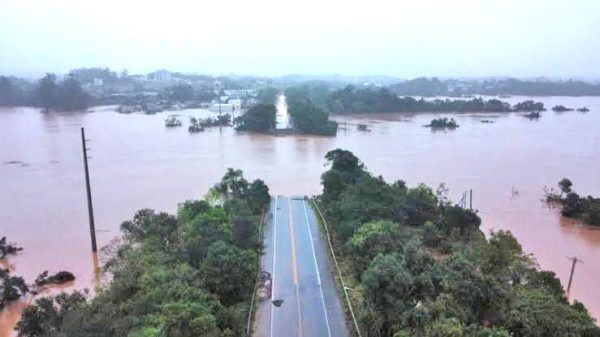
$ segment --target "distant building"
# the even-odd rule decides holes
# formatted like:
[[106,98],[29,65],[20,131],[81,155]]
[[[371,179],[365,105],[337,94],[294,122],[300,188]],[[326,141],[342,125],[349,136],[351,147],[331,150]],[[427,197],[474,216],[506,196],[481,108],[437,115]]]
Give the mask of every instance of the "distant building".
[[232,99],[242,99],[256,96],[256,91],[254,90],[226,90],[224,91],[227,96]]
[[103,84],[103,79],[101,78],[94,78],[93,82],[93,86],[102,86]]
[[172,75],[169,71],[165,70],[160,70],[155,72],[154,71],[153,78],[155,82],[162,82],[171,81],[172,77]]

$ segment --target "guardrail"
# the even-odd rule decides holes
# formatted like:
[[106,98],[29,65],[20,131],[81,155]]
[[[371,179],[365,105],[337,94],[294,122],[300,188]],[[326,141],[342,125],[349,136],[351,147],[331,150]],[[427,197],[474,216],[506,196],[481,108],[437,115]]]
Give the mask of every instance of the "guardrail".
[[315,208],[319,214],[325,228],[328,243],[330,250],[338,275],[349,309],[354,325],[358,337],[362,337],[362,335],[356,319],[352,305],[347,290],[347,288],[344,282],[335,253],[333,249],[331,238],[327,223],[317,204],[314,199],[311,199]]
[[[254,307],[255,299],[260,281],[262,271],[260,263],[260,258],[259,263],[257,276],[251,300],[248,316],[246,333],[246,337],[250,337],[252,332],[251,325],[254,311]],[[263,211],[261,215],[258,232],[259,239],[262,243],[263,236],[262,229],[264,222],[265,216],[267,213]]]

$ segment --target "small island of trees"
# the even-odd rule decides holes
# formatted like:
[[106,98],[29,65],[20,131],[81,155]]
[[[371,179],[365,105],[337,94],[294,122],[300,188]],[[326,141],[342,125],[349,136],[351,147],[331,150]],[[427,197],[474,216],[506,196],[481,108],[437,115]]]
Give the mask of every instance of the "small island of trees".
[[558,203],[561,208],[561,214],[566,217],[578,219],[590,225],[596,226],[600,226],[600,198],[595,198],[591,196],[582,197],[572,190],[573,183],[568,178],[564,178],[558,183],[559,191],[561,192],[557,192],[552,189],[546,192],[547,201]]
[[292,87],[286,90],[286,94],[289,113],[293,120],[294,127],[296,131],[302,134],[310,134],[330,136],[336,135],[338,127],[337,122],[330,120],[328,114],[323,110],[313,103],[308,94],[303,88],[297,87]]
[[573,111],[573,109],[572,108],[568,108],[562,105],[557,105],[553,107],[552,110],[556,112],[562,112]]
[[443,117],[445,118],[439,118],[431,120],[430,124],[426,125],[425,126],[425,127],[429,127],[433,129],[446,129],[444,128],[453,129],[458,128],[459,126],[453,118],[448,119],[448,118]]
[[264,133],[273,132],[276,126],[276,108],[274,104],[270,104],[260,103],[249,108],[246,113],[238,117],[233,121],[236,126],[236,130],[242,131],[259,132]]
[[[332,136],[336,134],[338,126],[336,122],[329,120],[329,115],[313,103],[305,94],[302,90],[295,88],[289,88],[286,92],[288,112],[292,119],[294,132],[301,134],[323,135]],[[275,132],[276,122],[276,108],[274,104],[264,103],[260,103],[249,108],[245,114],[239,117],[234,121],[237,130],[266,133],[271,133]]]

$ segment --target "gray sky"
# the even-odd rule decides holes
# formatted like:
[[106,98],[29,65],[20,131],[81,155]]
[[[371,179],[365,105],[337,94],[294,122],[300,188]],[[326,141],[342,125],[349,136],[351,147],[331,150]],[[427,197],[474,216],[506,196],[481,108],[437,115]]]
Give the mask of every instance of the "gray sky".
[[177,71],[216,74],[232,73],[258,75],[306,74],[387,75],[404,77],[427,76],[535,76],[600,78],[600,0],[436,0],[360,0],[204,0],[134,1],[118,0],[0,0],[0,73],[34,76],[50,71],[60,73],[79,66],[107,66],[115,70],[126,68],[132,73],[147,72],[162,68]]

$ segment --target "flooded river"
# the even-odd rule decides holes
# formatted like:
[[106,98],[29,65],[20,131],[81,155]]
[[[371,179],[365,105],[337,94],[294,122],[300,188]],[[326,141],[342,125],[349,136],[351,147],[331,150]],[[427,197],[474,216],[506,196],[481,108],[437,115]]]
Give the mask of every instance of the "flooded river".
[[[555,271],[565,285],[568,278],[570,263],[566,256],[576,256],[585,262],[577,266],[571,296],[585,303],[595,317],[600,318],[600,293],[596,286],[600,274],[600,231],[561,218],[557,210],[548,208],[541,200],[544,186],[554,186],[563,177],[572,178],[576,192],[600,196],[600,98],[576,98],[551,97],[540,99],[549,107],[558,104],[574,107],[589,106],[589,113],[570,112],[559,114],[547,110],[539,120],[530,120],[518,114],[452,114],[460,126],[457,130],[435,132],[421,126],[433,119],[432,114],[338,117],[338,121],[346,123],[347,131],[340,130],[337,137],[286,136],[278,137],[237,133],[230,128],[213,128],[198,134],[188,134],[188,115],[202,117],[209,113],[200,110],[180,112],[184,127],[166,129],[163,122],[167,115],[117,114],[110,108],[96,108],[90,113],[68,113],[42,114],[31,108],[0,109],[0,234],[23,246],[24,252],[1,263],[31,282],[41,271],[73,271],[78,280],[68,289],[92,287],[94,265],[90,247],[79,127],[85,126],[90,143],[90,169],[99,245],[104,245],[117,236],[119,224],[132,216],[134,211],[146,207],[173,212],[182,200],[202,197],[230,166],[242,169],[247,177],[265,179],[273,194],[320,194],[320,175],[325,170],[323,157],[327,151],[338,148],[351,150],[364,161],[368,169],[389,179],[402,179],[413,186],[421,181],[434,187],[444,181],[450,189],[450,195],[456,202],[465,190],[474,189],[473,205],[483,218],[483,230],[508,229],[514,233],[526,251],[534,254],[541,267]],[[8,337],[23,305],[21,301],[0,313],[0,337]],[[356,132],[356,123],[367,123],[371,132]],[[509,102],[522,101],[524,97],[511,97]],[[518,190],[518,195],[512,196],[512,188]],[[483,118],[495,123],[480,123]]]

